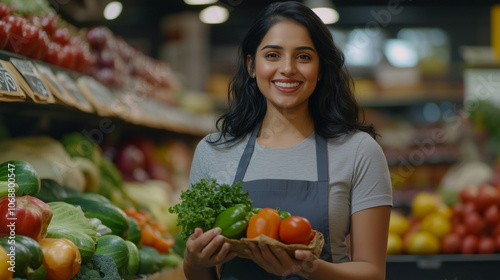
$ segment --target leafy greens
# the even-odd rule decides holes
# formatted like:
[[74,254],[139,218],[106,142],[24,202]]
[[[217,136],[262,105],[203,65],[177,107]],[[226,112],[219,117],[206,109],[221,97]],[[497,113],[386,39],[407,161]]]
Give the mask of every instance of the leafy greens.
[[169,208],[169,212],[177,215],[178,226],[181,226],[180,237],[185,240],[193,233],[195,228],[198,227],[205,231],[212,228],[216,218],[222,211],[236,204],[243,204],[251,206],[252,202],[248,197],[248,191],[243,192],[240,182],[236,182],[232,185],[224,184],[217,184],[215,179],[201,179],[200,182],[191,185],[189,189],[182,191],[180,196],[181,202]]

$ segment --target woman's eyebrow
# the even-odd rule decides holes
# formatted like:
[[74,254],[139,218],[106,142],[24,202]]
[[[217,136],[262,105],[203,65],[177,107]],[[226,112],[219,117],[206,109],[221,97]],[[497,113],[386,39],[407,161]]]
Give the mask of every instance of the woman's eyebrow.
[[[261,51],[265,49],[285,49],[281,46],[277,45],[265,45],[261,50]],[[310,50],[316,53],[316,52],[312,47],[306,46],[298,46],[300,47],[296,47],[295,50]]]

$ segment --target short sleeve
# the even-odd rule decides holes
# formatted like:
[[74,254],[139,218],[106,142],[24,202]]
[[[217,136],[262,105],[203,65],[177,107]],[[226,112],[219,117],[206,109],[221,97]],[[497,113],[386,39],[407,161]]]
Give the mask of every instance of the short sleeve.
[[386,158],[379,144],[372,137],[365,137],[360,142],[355,155],[354,170],[352,181],[351,200],[352,198],[351,211],[351,215],[358,211],[373,207],[386,205],[393,206],[392,195],[392,187],[390,175]]

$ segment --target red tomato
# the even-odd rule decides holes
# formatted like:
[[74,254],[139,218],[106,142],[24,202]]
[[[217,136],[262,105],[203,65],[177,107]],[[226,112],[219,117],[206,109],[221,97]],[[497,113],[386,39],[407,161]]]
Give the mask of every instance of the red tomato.
[[456,254],[460,252],[461,244],[462,243],[461,236],[457,233],[452,232],[444,237],[442,241],[441,248],[441,252],[445,254]]
[[464,203],[470,202],[474,202],[475,199],[477,195],[477,188],[473,186],[468,186],[461,190],[459,194],[461,202]]
[[13,8],[1,2],[0,3],[0,19],[9,15],[10,15],[13,10]]
[[481,185],[478,189],[474,202],[478,211],[482,211],[486,210],[489,206],[495,204],[497,200],[498,196],[498,192],[497,189],[490,185],[486,184],[485,185]]
[[498,250],[500,253],[500,235],[495,235],[497,236],[493,239],[495,239],[495,243],[497,248],[497,252]]
[[484,214],[484,218],[486,222],[490,225],[496,225],[500,223],[500,211],[499,207],[495,204],[492,205],[491,205],[485,210]]
[[495,240],[492,237],[488,236],[484,236],[479,239],[478,244],[477,250],[479,254],[491,254],[495,253],[497,249]]
[[461,254],[472,254],[476,253],[479,241],[477,236],[473,235],[466,235],[462,240],[460,251]]
[[468,214],[468,215],[464,217],[464,223],[467,229],[467,233],[478,235],[483,232],[486,227],[486,223],[482,217],[476,212],[473,212]]
[[247,238],[254,238],[259,236],[263,234],[274,239],[279,240],[279,231],[280,225],[282,221],[277,210],[270,208],[263,208],[256,214],[252,215],[249,221],[247,229]]
[[25,195],[27,196],[15,197],[4,197],[0,199],[0,220],[7,221],[0,224],[0,237],[11,235],[11,231],[15,229],[15,234],[27,236],[37,240],[39,240],[45,237],[48,225],[52,217],[52,209],[45,203],[37,198]]
[[4,21],[0,21],[0,49],[4,49],[6,46],[10,37],[10,25],[6,24]]
[[463,224],[457,224],[453,226],[452,231],[452,232],[457,233],[460,237],[464,237],[467,233],[467,229],[465,225]]
[[279,230],[279,233],[281,241],[286,244],[309,244],[309,243],[314,235],[310,222],[306,218],[298,216],[291,216],[282,220]]

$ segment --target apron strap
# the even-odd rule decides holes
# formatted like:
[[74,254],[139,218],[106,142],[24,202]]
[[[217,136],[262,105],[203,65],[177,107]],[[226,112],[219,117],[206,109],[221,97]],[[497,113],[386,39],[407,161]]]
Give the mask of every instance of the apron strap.
[[315,135],[316,143],[316,155],[317,163],[318,181],[323,182],[329,182],[328,158],[327,146],[326,139],[316,133]]
[[[328,182],[328,161],[327,144],[325,138],[315,133],[316,149],[317,169],[317,173],[318,181]],[[254,148],[258,132],[261,126],[262,122],[259,122],[254,129],[248,141],[238,165],[234,181],[236,182],[244,180],[243,179],[249,164]]]
[[239,163],[236,173],[235,177],[234,182],[242,181],[246,172],[248,166],[253,152],[258,132],[262,123],[263,122],[259,122],[254,129],[248,141]]

